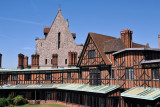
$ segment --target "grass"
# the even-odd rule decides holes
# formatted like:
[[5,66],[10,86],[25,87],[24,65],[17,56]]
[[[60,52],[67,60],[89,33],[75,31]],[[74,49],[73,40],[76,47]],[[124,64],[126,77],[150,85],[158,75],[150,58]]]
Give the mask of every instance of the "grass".
[[16,106],[19,107],[67,107],[62,105],[56,104],[26,104],[21,106]]

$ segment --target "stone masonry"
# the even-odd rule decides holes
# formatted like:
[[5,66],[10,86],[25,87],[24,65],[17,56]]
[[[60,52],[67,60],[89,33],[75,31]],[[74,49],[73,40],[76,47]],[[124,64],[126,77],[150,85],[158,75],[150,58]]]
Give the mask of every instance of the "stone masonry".
[[[55,62],[52,62],[52,55],[54,54],[58,54],[58,67],[68,67],[69,63],[69,57],[68,53],[71,52],[77,52],[77,57],[79,56],[82,50],[83,46],[84,45],[79,45],[75,43],[75,33],[73,36],[69,29],[68,24],[68,19],[66,22],[62,14],[60,9],[59,9],[56,17],[51,26],[47,35],[45,33],[45,38],[36,39],[36,53],[40,55],[39,62],[40,69],[41,68],[47,67],[49,68],[54,66],[51,64]],[[60,32],[60,48],[58,48],[58,35]],[[75,59],[78,60],[78,59],[79,58]]]

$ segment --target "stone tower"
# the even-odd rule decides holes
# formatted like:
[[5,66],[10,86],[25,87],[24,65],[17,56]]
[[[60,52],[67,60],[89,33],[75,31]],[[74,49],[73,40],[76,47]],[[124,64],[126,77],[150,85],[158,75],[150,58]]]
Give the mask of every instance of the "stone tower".
[[[75,33],[72,34],[69,29],[68,24],[68,20],[65,21],[65,20],[62,14],[60,9],[59,9],[55,19],[52,24],[52,25],[48,27],[44,27],[44,32],[45,38],[36,39],[36,53],[40,55],[39,58],[39,67],[42,68],[48,68],[65,67],[74,66],[77,64],[75,63],[68,63],[73,61],[71,61],[69,60],[76,59],[77,60],[73,62],[78,62],[77,61],[83,47],[83,45],[79,45],[75,43],[75,40],[74,40],[76,36]],[[71,58],[69,57],[73,57],[73,55],[71,56],[69,56],[69,54],[70,52],[77,53],[77,56],[74,55],[74,57],[75,58]]]

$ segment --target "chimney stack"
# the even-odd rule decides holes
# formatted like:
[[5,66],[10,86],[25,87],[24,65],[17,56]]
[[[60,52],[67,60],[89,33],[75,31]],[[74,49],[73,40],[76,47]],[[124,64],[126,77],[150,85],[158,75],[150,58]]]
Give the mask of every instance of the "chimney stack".
[[23,69],[24,67],[24,55],[20,53],[19,55],[18,53],[18,65],[17,69]]
[[24,68],[28,68],[28,56],[25,56],[24,59]]
[[158,37],[159,47],[160,49],[160,34],[158,34]]
[[1,69],[2,58],[2,54],[0,52],[0,67]]
[[32,54],[31,56],[32,60],[31,69],[39,69],[39,55],[37,54]]
[[126,45],[127,48],[132,48],[132,36],[133,32],[131,30],[127,29],[125,30],[123,30],[119,33],[121,34],[121,38],[122,42]]

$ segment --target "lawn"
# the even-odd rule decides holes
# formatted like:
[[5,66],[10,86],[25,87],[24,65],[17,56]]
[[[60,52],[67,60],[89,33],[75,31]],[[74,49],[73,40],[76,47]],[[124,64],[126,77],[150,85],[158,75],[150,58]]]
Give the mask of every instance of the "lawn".
[[56,104],[25,104],[27,105],[17,106],[18,107],[67,107],[62,105]]

